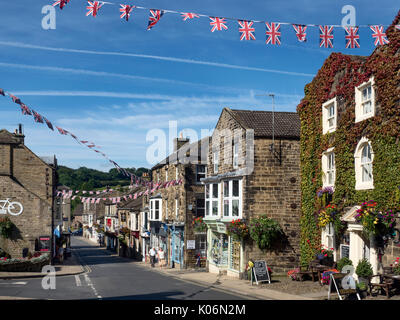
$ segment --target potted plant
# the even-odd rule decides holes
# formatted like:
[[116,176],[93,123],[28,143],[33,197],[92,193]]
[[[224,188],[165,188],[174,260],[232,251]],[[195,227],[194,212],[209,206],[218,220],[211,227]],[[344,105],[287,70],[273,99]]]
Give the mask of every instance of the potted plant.
[[358,283],[363,282],[367,284],[369,284],[371,278],[373,274],[373,270],[371,265],[369,261],[368,260],[364,258],[365,259],[360,260],[356,268],[355,273],[357,274],[358,278]]
[[247,238],[249,234],[249,230],[246,224],[240,219],[236,219],[238,220],[232,220],[232,222],[227,225],[227,234],[229,235],[235,240],[241,241]]
[[359,293],[360,297],[364,298],[368,297],[367,296],[368,285],[367,284],[363,282],[360,282],[356,284],[357,292]]
[[326,246],[322,245],[321,244],[317,251],[316,256],[316,257],[319,261],[321,265],[332,266],[334,262],[333,257],[333,248],[327,248]]
[[337,269],[341,272],[344,266],[350,265],[353,266],[353,265],[352,261],[348,258],[346,257],[344,257],[340,259],[337,263]]

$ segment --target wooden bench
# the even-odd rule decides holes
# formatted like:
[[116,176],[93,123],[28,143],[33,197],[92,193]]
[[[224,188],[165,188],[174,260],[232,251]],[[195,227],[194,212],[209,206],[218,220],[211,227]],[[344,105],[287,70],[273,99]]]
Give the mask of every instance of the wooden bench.
[[[373,275],[370,279],[369,283],[370,293],[372,296],[372,290],[376,288],[377,288],[381,291],[380,292],[384,291],[388,300],[390,297],[390,292],[394,287],[394,280],[384,275]],[[372,283],[372,279],[376,277],[379,277],[379,283]]]

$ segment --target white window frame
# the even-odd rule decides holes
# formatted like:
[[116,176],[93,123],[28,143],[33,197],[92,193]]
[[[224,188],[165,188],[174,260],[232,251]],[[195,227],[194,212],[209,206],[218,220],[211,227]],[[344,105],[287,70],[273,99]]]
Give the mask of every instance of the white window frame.
[[[354,156],[355,160],[355,174],[356,182],[355,189],[358,190],[363,190],[374,189],[373,168],[374,154],[371,143],[366,137],[363,137],[359,142],[356,148]],[[362,159],[363,148],[369,145],[371,154],[371,162],[367,163],[371,166],[371,173],[372,177],[370,181],[363,181],[363,168],[365,164],[363,164]]]
[[[323,152],[321,160],[323,176],[323,187],[329,187],[327,186],[333,187],[335,186],[336,174],[336,161],[334,150],[334,148],[330,148]],[[329,161],[331,156],[333,156],[333,168],[329,168]],[[329,183],[329,173],[332,173],[333,177],[333,183]]]
[[[212,218],[219,218],[221,215],[221,183],[211,183],[206,185],[209,187],[205,187],[205,217]],[[217,214],[213,216],[213,202],[217,202]],[[213,197],[213,185],[217,185],[217,197]],[[207,202],[208,204],[208,209],[207,206]]]
[[[336,97],[334,98],[329,100],[322,105],[322,120],[323,134],[335,132],[337,125],[337,99]],[[334,116],[330,118],[329,112],[330,106],[332,106],[333,104],[334,110]],[[331,127],[329,124],[329,120],[333,118],[333,124]]]
[[[375,94],[374,83],[375,85],[374,77],[371,77],[368,81],[363,83],[359,86],[355,88],[355,123],[362,121],[375,116]],[[371,87],[371,97],[365,101],[363,101],[363,90],[367,88],[367,87]],[[371,102],[371,111],[368,113],[364,113],[364,104],[368,102]]]
[[179,214],[179,200],[177,199],[175,199],[175,217],[178,218]]
[[[241,219],[242,217],[242,179],[231,179],[229,180],[225,180],[221,182],[222,187],[223,185],[222,202],[222,219],[224,220]],[[233,181],[238,181],[239,185],[239,192],[238,196],[233,196]],[[233,216],[233,201],[237,201],[239,202],[238,209],[239,209],[238,216]],[[228,202],[228,215],[225,215],[225,202]],[[226,197],[225,194],[225,183],[228,183],[228,194]]]
[[[198,165],[200,164],[196,165],[196,178],[195,183],[197,184],[201,184],[201,181],[197,181],[199,180],[198,177],[201,176],[203,178],[207,177],[206,176],[207,170],[207,166],[205,165]],[[204,172],[199,172],[199,167],[203,167],[204,168]]]
[[[150,221],[162,221],[162,199],[150,199]],[[158,212],[158,220],[156,217],[156,203],[158,203]]]

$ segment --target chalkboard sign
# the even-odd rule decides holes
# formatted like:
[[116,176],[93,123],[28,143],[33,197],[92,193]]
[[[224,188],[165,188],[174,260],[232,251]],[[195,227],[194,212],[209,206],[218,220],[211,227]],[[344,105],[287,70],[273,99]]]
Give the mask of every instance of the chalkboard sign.
[[359,295],[357,292],[356,288],[355,281],[351,274],[339,273],[333,273],[331,274],[330,275],[330,280],[328,292],[328,300],[330,300],[331,293],[336,291],[338,295],[340,300],[343,300],[342,296],[345,295],[356,294],[359,301],[360,300],[361,300]]
[[350,249],[349,245],[347,245],[341,244],[340,247],[340,258],[345,258],[343,257],[349,258],[349,249]]
[[256,283],[268,281],[270,283],[271,283],[270,278],[270,276],[268,272],[268,268],[266,262],[267,261],[262,260],[260,261],[256,261],[254,262],[254,266],[252,269],[252,278],[254,275],[254,279]]

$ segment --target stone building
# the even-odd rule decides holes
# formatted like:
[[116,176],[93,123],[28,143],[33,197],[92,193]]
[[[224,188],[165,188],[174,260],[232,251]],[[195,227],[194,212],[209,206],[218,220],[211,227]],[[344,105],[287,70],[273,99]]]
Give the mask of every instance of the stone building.
[[[201,253],[205,254],[206,235],[194,232],[192,224],[194,217],[204,217],[204,187],[201,183],[200,179],[206,176],[206,153],[209,137],[193,143],[185,138],[175,138],[174,143],[174,152],[167,158],[156,165],[151,170],[153,184],[164,184],[172,181],[173,183],[150,194],[149,201],[150,245],[156,248],[162,247],[166,254],[167,263],[176,267],[183,268],[196,266],[196,254]],[[205,155],[201,157],[203,151]]]
[[[302,263],[306,264],[315,257],[314,247],[320,243],[333,249],[333,256],[336,261],[344,257],[350,258],[355,268],[361,259],[365,258],[371,263],[374,275],[393,263],[396,257],[400,256],[398,220],[400,197],[400,150],[399,146],[400,124],[400,33],[394,26],[400,24],[400,11],[392,25],[385,30],[389,43],[377,47],[369,57],[347,55],[336,53],[331,54],[312,81],[305,88],[305,96],[297,108],[301,121],[302,212],[302,224],[306,227],[301,231]],[[374,201],[370,205],[374,213],[369,214],[375,218],[371,226],[357,211],[367,201]],[[336,207],[329,219],[325,217],[328,204]]]
[[76,230],[77,229],[79,229],[83,227],[83,204],[77,204],[74,211],[73,212],[72,222],[71,227]]
[[14,257],[22,257],[29,253],[37,251],[46,251],[51,252],[53,247],[53,236],[56,199],[55,193],[57,182],[56,170],[57,162],[53,156],[51,164],[47,163],[31,151],[24,143],[24,137],[21,128],[13,134],[5,130],[0,130],[0,218],[8,217],[14,225],[10,238],[0,237],[0,247]]
[[[209,272],[217,273],[222,272],[235,277],[241,277],[249,260],[266,260],[268,266],[275,272],[281,272],[297,266],[299,258],[300,210],[300,152],[299,145],[300,123],[297,113],[239,110],[224,108],[213,133],[209,148],[207,177],[201,180],[205,185],[205,221],[208,227],[207,240],[207,261]],[[249,225],[251,218],[266,215],[280,224],[286,238],[280,247],[273,250],[261,251],[255,242],[236,241],[227,234],[227,224],[239,219]]]

